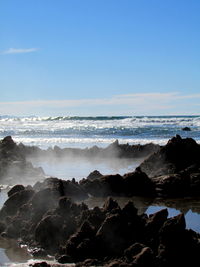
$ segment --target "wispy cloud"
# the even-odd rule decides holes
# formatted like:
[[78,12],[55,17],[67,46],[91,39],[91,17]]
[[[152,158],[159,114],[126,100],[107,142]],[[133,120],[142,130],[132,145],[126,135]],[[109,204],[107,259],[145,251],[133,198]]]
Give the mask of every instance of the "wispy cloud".
[[30,53],[35,52],[39,50],[38,48],[9,48],[9,49],[2,51],[1,54],[19,54]]
[[93,98],[77,99],[55,100],[19,101],[21,102],[0,102],[0,114],[33,115],[55,115],[60,114],[67,115],[65,114],[78,115],[148,115],[152,115],[187,114],[189,115],[188,111],[193,114],[200,114],[200,110],[194,101],[199,101],[200,97],[200,94],[187,94],[187,95],[176,92],[162,93],[139,93],[116,95],[109,98]]

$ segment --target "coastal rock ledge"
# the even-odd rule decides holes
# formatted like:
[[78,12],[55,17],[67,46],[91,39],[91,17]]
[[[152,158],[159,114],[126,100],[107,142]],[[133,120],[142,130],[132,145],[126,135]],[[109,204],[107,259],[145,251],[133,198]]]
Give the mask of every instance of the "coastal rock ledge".
[[180,214],[172,218],[168,218],[168,211],[165,209],[151,215],[139,214],[132,202],[128,202],[122,209],[116,201],[109,197],[102,208],[97,207],[90,209],[83,203],[79,204],[75,203],[69,198],[65,196],[60,196],[60,187],[55,183],[45,183],[38,189],[38,185],[32,188],[28,187],[23,188],[18,186],[9,193],[9,197],[0,212],[0,228],[1,238],[12,239],[18,240],[22,244],[27,244],[32,251],[34,256],[43,255],[53,255],[59,263],[76,263],[76,266],[140,266],[148,267],[187,266],[198,266],[200,263],[200,235],[194,231],[186,229],[184,214]]

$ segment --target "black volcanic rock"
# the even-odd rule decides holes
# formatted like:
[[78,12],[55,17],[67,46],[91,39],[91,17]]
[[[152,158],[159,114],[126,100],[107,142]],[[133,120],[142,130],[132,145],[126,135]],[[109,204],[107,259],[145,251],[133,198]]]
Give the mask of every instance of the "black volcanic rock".
[[94,170],[94,171],[90,173],[87,177],[87,179],[92,180],[99,178],[103,176],[98,170]]
[[[51,189],[46,181],[42,188],[32,192],[32,196],[25,197],[27,189],[22,190],[12,194],[0,212],[0,225],[1,235],[5,237],[13,238],[22,242],[33,248],[36,247],[33,251],[33,255],[46,255],[50,253],[56,257],[60,263],[77,263],[77,266],[91,266],[92,263],[98,266],[156,266],[160,267],[173,266],[173,263],[190,266],[194,266],[195,260],[198,264],[200,260],[199,251],[200,247],[199,243],[200,235],[193,231],[185,229],[185,219],[183,214],[167,219],[168,213],[166,209],[148,216],[144,214],[138,216],[137,211],[132,202],[128,202],[123,208],[120,208],[117,202],[109,198],[103,208],[88,209],[86,205],[73,203],[67,196],[55,197],[55,194],[50,194],[50,192],[59,192],[58,187],[51,182]],[[12,205],[15,210],[10,210]],[[25,194],[23,197],[19,195]]]
[[120,158],[142,158],[146,157],[155,152],[159,150],[160,146],[152,143],[147,144],[143,145],[138,144],[138,145],[123,144],[119,144],[118,139],[116,141],[104,148],[98,147],[99,146],[94,146],[90,148],[81,149],[77,148],[61,148],[57,146],[53,148],[48,148],[47,150],[43,150],[35,146],[26,146],[22,144],[18,144],[19,151],[26,157],[47,157],[47,158],[52,156],[57,158],[62,157],[76,157],[97,158],[105,159]]
[[20,191],[25,190],[25,187],[22,185],[16,185],[14,186],[9,190],[7,194],[8,196],[9,197],[14,194]]
[[94,180],[88,179],[82,179],[79,184],[80,184],[85,191],[90,195],[99,197],[104,196],[132,196],[136,195],[145,196],[154,196],[155,194],[155,188],[154,184],[150,178],[143,172],[142,172],[140,168],[135,168],[137,169],[133,172],[127,173],[126,174],[122,176],[118,174],[114,175],[108,175],[100,176],[100,178],[92,179]]
[[182,128],[183,131],[191,131],[191,128],[187,127]]
[[44,173],[42,169],[40,168],[34,168],[31,163],[26,160],[25,155],[21,149],[20,146],[15,143],[11,137],[12,136],[8,136],[1,140],[0,143],[0,178],[1,184],[7,184],[12,185],[18,183],[22,183],[26,184],[33,181],[34,180],[44,178]]
[[172,138],[168,142],[165,146],[160,148],[160,150],[156,152],[147,158],[140,166],[141,170],[145,172],[149,177],[153,177],[175,173],[176,173],[185,169],[192,165],[196,164],[200,165],[200,146],[196,143],[194,139],[188,138],[183,139],[178,135]]
[[125,195],[130,196],[136,195],[145,196],[153,196],[155,193],[154,183],[152,181],[146,174],[147,173],[142,172],[140,168],[138,166],[134,172],[128,173],[127,173],[123,176],[124,180],[124,189]]

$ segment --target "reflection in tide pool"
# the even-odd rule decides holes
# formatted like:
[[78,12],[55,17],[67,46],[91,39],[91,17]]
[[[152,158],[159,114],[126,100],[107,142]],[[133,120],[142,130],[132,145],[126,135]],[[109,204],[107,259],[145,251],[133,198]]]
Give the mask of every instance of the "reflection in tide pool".
[[[187,229],[191,229],[195,231],[200,233],[200,215],[199,213],[195,213],[190,210],[189,211],[185,213],[186,227]],[[163,206],[150,206],[147,210],[146,212],[148,215],[156,212],[167,207]],[[180,214],[181,211],[174,208],[167,208],[169,213],[168,217],[172,217],[177,215]]]
[[[137,209],[138,209],[138,214],[140,214],[145,213],[149,215],[156,212],[161,210],[162,209],[167,208],[169,213],[168,217],[172,217],[177,215],[181,213],[184,213],[186,222],[186,227],[200,233],[200,198],[196,198],[164,199],[156,198],[156,199],[140,197],[124,198],[126,197],[114,197],[114,198],[122,208],[128,201],[132,201]],[[98,206],[102,207],[105,201],[105,198],[90,198],[85,201],[89,208],[95,208],[93,207]]]

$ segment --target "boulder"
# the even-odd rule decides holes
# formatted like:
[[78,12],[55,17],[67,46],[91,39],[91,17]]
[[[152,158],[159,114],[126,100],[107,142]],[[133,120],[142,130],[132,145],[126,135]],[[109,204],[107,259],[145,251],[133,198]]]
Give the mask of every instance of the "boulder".
[[140,252],[136,255],[133,258],[133,265],[136,264],[136,266],[142,266],[140,267],[144,266],[153,267],[155,266],[156,259],[152,250],[148,247],[143,247],[145,248],[142,248]]
[[158,255],[157,257],[160,262],[160,266],[166,267],[169,266],[199,266],[200,260],[198,252],[200,248],[199,241],[199,235],[190,230],[185,230],[185,219],[183,214],[180,215],[170,218],[165,222],[160,230],[160,243],[158,249]]
[[183,131],[191,131],[191,128],[187,127],[182,128]]
[[27,161],[23,150],[21,150],[20,146],[16,144],[13,140],[11,136],[7,136],[2,140],[0,142],[0,179],[2,184],[12,185],[17,183],[21,183],[26,184],[31,183],[37,179],[40,179],[44,177],[44,173],[42,169],[43,168],[34,168],[31,163]]
[[142,251],[143,248],[145,248],[145,245],[140,243],[135,243],[129,247],[124,251],[124,255],[129,262],[131,262],[132,261],[134,256],[135,256]]
[[105,212],[109,212],[113,210],[114,209],[118,209],[119,207],[118,203],[116,203],[118,202],[114,200],[110,197],[108,197],[105,202],[103,206],[103,210],[104,208]]
[[98,170],[94,170],[94,171],[90,173],[87,177],[87,179],[91,180],[99,178],[103,176]]
[[156,191],[159,196],[172,197],[178,197],[189,196],[190,194],[190,177],[186,175],[182,174],[167,174],[169,175],[165,175],[154,178],[154,182]]
[[58,193],[59,197],[64,196],[70,197],[71,198],[75,200],[85,199],[88,198],[88,194],[85,192],[84,188],[77,183],[74,183],[73,181],[58,179],[59,178],[49,177],[51,178],[47,178],[42,182],[38,182],[34,185],[33,189],[37,191],[39,191],[43,189],[52,189]]
[[55,215],[51,215],[43,217],[36,227],[35,232],[35,240],[44,248],[50,251],[54,251],[53,252],[57,251],[58,247],[59,247],[62,233],[63,221],[61,216]]
[[200,162],[200,147],[193,138],[187,138],[183,139],[178,135],[172,138],[168,142],[165,146],[160,148],[160,150],[149,156],[140,166],[141,170],[145,172],[151,178],[163,175],[169,174],[176,173],[187,168],[192,165]]
[[16,185],[14,186],[9,190],[7,194],[8,196],[9,197],[15,193],[16,193],[25,189],[26,188],[22,185]]
[[124,180],[124,191],[123,193],[127,196],[132,196],[136,195],[143,196],[151,196],[155,195],[155,191],[154,184],[150,178],[145,174],[147,173],[142,172],[140,168],[138,166],[134,172],[128,173],[127,173],[123,176]]
[[0,219],[4,219],[5,216],[11,216],[15,215],[20,208],[21,207],[25,204],[33,197],[34,193],[34,191],[32,190],[23,190],[16,192],[17,193],[11,195],[6,201],[3,206],[0,212]]
[[115,175],[105,175],[99,178],[93,179],[95,180],[84,179],[80,181],[80,184],[85,191],[90,195],[98,197],[104,197],[112,195],[123,195],[124,191],[124,181],[121,175],[117,174]]

